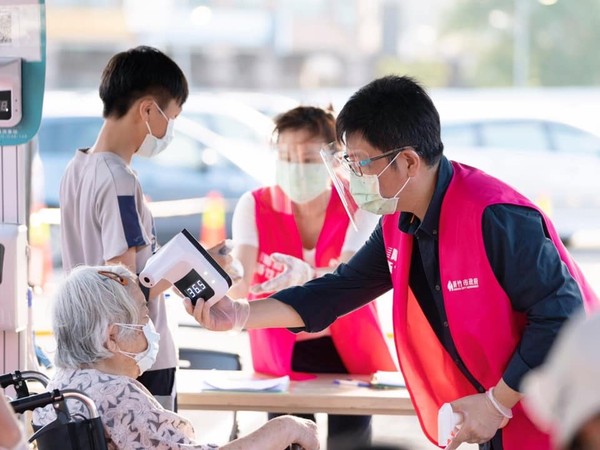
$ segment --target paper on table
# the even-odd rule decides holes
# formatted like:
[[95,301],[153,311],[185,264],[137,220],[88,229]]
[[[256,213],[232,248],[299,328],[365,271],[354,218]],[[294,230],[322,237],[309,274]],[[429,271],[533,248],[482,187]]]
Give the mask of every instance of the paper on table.
[[397,371],[377,371],[373,376],[371,382],[372,387],[406,387],[405,382],[401,372]]
[[212,376],[209,374],[204,379],[202,389],[205,390],[254,391],[274,391],[279,392],[287,390],[290,381],[289,376],[285,376],[276,378],[259,378],[255,376],[257,375],[234,371],[230,374],[224,375],[222,370],[218,375]]

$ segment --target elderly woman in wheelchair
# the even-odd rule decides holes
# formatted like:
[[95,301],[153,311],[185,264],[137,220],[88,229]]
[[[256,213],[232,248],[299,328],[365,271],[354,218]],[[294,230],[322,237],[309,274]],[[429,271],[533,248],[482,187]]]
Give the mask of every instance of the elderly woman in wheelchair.
[[[55,363],[58,370],[47,389],[78,389],[93,399],[101,416],[109,449],[174,449],[281,450],[295,443],[307,450],[319,449],[315,423],[290,416],[284,416],[271,420],[250,434],[221,446],[197,443],[192,426],[186,419],[162,407],[136,378],[151,367],[157,354],[159,337],[149,316],[145,300],[135,277],[123,266],[90,267],[82,266],[73,270],[57,291],[53,314],[53,326],[57,344]],[[33,419],[34,424],[44,425],[56,419],[52,406],[35,411]],[[78,402],[71,402],[69,408],[78,407]],[[82,404],[81,411],[72,411],[86,415]]]

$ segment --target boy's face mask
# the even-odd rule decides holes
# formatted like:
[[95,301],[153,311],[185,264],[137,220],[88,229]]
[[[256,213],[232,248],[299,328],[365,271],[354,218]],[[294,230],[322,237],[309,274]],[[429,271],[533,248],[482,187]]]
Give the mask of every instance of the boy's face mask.
[[165,134],[161,139],[153,135],[148,121],[146,121],[146,125],[148,132],[145,137],[136,154],[140,156],[149,158],[157,155],[166,149],[173,139],[174,133],[174,120],[167,117],[155,101],[154,103],[158,110],[167,122],[167,128]]

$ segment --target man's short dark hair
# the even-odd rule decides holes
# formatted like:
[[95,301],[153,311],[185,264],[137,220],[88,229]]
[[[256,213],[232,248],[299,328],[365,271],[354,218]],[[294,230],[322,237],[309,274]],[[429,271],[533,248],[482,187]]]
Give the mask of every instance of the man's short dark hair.
[[99,93],[104,105],[103,116],[121,118],[128,112],[134,102],[143,96],[152,95],[156,100],[159,106],[164,109],[171,100],[175,100],[180,106],[186,101],[189,93],[187,81],[182,71],[172,59],[157,49],[146,46],[139,46],[114,55],[107,64],[102,74]]
[[358,133],[370,144],[383,152],[406,146],[412,146],[428,165],[434,165],[440,159],[443,149],[440,134],[440,124],[439,115],[431,99],[424,89],[412,78],[404,76],[387,76],[375,80],[360,89],[352,95],[337,117],[337,134],[340,141],[353,134]]

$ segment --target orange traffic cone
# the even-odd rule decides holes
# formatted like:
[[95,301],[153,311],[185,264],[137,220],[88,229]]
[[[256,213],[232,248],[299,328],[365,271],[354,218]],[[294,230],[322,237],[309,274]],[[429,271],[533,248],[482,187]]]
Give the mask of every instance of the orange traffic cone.
[[226,202],[222,195],[217,191],[210,191],[205,198],[205,207],[202,216],[202,224],[200,232],[200,242],[207,247],[211,247],[226,239],[226,221],[225,217],[226,211]]

